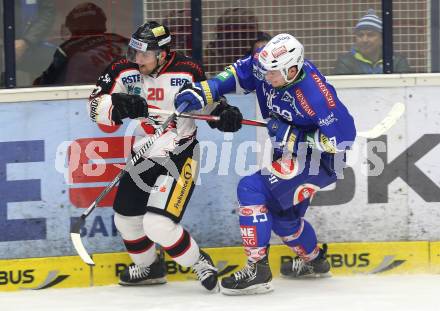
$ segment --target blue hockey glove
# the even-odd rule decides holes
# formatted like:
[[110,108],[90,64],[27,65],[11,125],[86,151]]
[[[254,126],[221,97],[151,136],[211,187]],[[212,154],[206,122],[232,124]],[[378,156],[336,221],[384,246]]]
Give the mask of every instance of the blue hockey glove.
[[281,150],[287,149],[290,152],[296,154],[297,152],[299,142],[303,141],[304,133],[294,126],[287,123],[282,119],[272,114],[272,118],[268,122],[266,126],[268,131],[269,136],[275,138],[275,142],[280,143],[276,148],[278,152]]
[[188,102],[189,104],[186,109],[182,112],[188,111],[199,110],[203,108],[206,104],[203,93],[200,83],[196,82],[197,83],[186,83],[179,91],[176,96],[175,101],[175,107],[176,109],[185,102]]

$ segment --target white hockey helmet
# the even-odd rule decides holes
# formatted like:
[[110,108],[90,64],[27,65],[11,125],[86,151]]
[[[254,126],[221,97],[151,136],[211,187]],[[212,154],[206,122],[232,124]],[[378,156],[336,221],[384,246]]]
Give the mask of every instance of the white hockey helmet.
[[[280,71],[287,83],[292,82],[296,77],[300,71],[304,63],[304,50],[303,46],[296,38],[289,34],[283,33],[277,35],[270,40],[259,54],[259,62],[265,70],[280,70]],[[293,66],[297,66],[298,72],[294,78],[289,80],[287,77],[288,69]]]

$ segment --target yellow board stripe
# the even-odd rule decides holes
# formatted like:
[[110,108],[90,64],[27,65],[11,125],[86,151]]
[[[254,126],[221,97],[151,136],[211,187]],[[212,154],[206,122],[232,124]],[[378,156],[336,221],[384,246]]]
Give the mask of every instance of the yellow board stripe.
[[[80,287],[115,284],[118,282],[118,273],[124,270],[132,261],[126,252],[116,253],[94,254],[93,258],[96,264],[93,268],[83,263],[78,256],[17,259],[10,259],[0,260],[0,292],[23,289]],[[329,243],[327,257],[331,265],[331,273],[335,276],[357,275],[419,273],[440,273],[440,241],[435,242],[421,241],[409,241],[405,242],[372,242],[350,243]],[[242,247],[222,247],[204,249],[211,257],[215,265],[218,265],[220,277],[233,273],[242,268],[246,258]],[[282,262],[290,259],[295,256],[291,249],[283,245],[272,245],[270,252],[269,259],[272,272],[275,277],[279,275],[279,270]],[[190,267],[182,267],[175,262],[166,254],[167,279],[171,281],[195,280],[196,276]]]

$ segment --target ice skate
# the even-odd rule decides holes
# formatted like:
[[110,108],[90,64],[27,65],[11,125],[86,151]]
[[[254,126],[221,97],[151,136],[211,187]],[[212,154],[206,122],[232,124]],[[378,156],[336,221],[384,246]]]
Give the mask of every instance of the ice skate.
[[282,276],[295,279],[308,278],[322,278],[331,276],[330,272],[330,264],[326,258],[327,249],[327,245],[325,243],[322,249],[320,249],[317,257],[310,262],[306,262],[299,257],[295,257],[292,261],[282,263],[280,272]]
[[267,256],[258,262],[248,262],[244,268],[228,277],[223,278],[221,281],[221,292],[226,295],[244,295],[261,294],[273,291],[274,288],[271,281],[272,279],[272,274],[269,265]]
[[158,259],[154,263],[148,266],[132,264],[125,269],[120,275],[119,284],[125,286],[137,286],[146,285],[163,284],[167,282],[166,277],[166,272],[165,263],[163,259]]
[[218,287],[217,282],[218,284],[217,269],[214,265],[209,255],[200,249],[200,254],[199,259],[192,267],[199,280],[204,287],[209,291],[216,290]]

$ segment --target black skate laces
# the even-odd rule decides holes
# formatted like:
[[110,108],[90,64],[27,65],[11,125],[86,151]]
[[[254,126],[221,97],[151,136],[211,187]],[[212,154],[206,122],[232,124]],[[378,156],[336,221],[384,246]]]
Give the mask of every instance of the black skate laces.
[[238,281],[239,280],[247,278],[250,278],[250,280],[254,279],[256,276],[256,263],[252,263],[248,262],[244,268],[239,271],[238,271],[233,274],[235,279]]
[[193,269],[196,274],[198,279],[202,282],[212,275],[218,270],[213,266],[210,263],[201,253],[199,259],[192,267]]
[[129,271],[130,279],[137,279],[149,276],[150,266],[136,265],[130,265],[129,267]]

